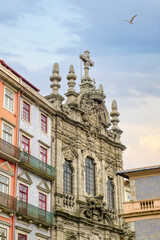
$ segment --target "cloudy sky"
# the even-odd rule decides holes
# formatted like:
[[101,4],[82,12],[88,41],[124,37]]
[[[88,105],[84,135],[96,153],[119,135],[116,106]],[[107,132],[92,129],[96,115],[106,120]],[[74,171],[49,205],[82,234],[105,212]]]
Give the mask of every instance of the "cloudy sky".
[[[51,74],[53,63],[58,62],[60,66],[60,75],[62,76],[61,87],[61,93],[67,92],[67,84],[66,77],[70,64],[74,65],[77,78],[77,91],[80,80],[80,67],[79,54],[88,48],[90,55],[95,65],[90,71],[90,76],[96,80],[97,86],[102,83],[107,96],[106,101],[108,111],[111,111],[111,103],[113,98],[117,100],[120,116],[120,122],[119,126],[124,132],[122,138],[122,142],[126,145],[127,149],[124,153],[124,169],[151,165],[156,164],[160,164],[160,32],[159,28],[160,16],[160,0],[154,0],[150,1],[142,0],[136,0],[132,1],[126,0],[58,0],[6,0],[1,2],[0,13],[0,58],[20,74],[36,86],[41,89],[41,94],[46,95],[51,92],[49,78]],[[130,24],[122,20],[129,19],[135,14],[139,15],[134,20],[134,24]]]

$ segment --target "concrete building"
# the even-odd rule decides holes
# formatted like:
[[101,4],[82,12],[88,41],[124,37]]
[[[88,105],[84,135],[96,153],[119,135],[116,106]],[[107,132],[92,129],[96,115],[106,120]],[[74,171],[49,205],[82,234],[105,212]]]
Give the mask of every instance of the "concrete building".
[[[90,58],[88,50],[84,52],[80,57],[84,64],[85,75],[80,81],[80,92],[74,90],[76,77],[73,66],[71,65],[67,76],[68,84],[68,89],[66,93],[66,103],[61,102],[65,99],[59,93],[61,77],[59,74],[59,65],[55,62],[52,73],[50,78],[52,91],[46,98],[52,105],[56,112],[53,118],[52,132],[54,140],[52,150],[53,163],[56,167],[56,179],[54,189],[54,197],[53,206],[55,211],[55,215],[53,237],[54,240],[109,240],[107,239],[117,240],[124,239],[124,233],[127,237],[120,215],[123,209],[123,179],[115,175],[115,171],[122,171],[123,162],[122,157],[122,153],[125,147],[120,141],[120,137],[122,133],[118,126],[119,118],[118,120],[119,113],[117,109],[117,103],[113,99],[110,115],[105,105],[105,94],[102,85],[96,88],[95,80],[90,78],[89,73],[89,68],[94,65]],[[129,237],[126,239],[134,239]]]
[[146,167],[134,169],[122,171],[117,173],[118,175],[129,179],[130,183],[131,196],[131,200],[124,203],[124,212],[121,216],[124,218],[126,223],[130,223],[132,231],[135,231],[136,240],[160,240],[160,186],[159,182],[160,178],[160,165],[156,166]]

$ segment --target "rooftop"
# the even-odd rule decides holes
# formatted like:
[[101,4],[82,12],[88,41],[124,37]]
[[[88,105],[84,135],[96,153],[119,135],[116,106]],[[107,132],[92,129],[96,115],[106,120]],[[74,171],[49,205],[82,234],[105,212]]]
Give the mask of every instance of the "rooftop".
[[38,92],[41,91],[37,88],[27,80],[19,74],[8,65],[1,59],[0,60],[0,64],[2,65],[7,69],[8,69],[14,74],[18,77],[22,79],[22,81],[23,81],[31,87],[36,91]]
[[125,170],[120,172],[116,172],[116,174],[126,178],[129,179],[129,178],[128,174],[131,173],[145,171],[153,170],[158,169],[160,169],[160,165],[152,165],[154,166],[149,166],[137,168]]

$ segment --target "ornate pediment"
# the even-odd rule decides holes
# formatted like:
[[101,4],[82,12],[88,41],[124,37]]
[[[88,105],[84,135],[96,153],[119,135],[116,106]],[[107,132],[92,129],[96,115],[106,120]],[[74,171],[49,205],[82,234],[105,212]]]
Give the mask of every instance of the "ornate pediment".
[[63,152],[64,158],[69,161],[73,161],[75,157],[76,159],[78,156],[78,154],[76,150],[71,146],[65,146],[65,148],[64,146],[62,150]]
[[21,181],[26,183],[30,185],[33,183],[33,182],[28,172],[26,171],[22,171],[18,176],[17,178]]
[[14,174],[14,172],[11,166],[10,165],[10,164],[7,160],[5,163],[4,161],[1,165],[0,163],[0,171],[8,174],[9,175],[13,176]]
[[51,190],[48,185],[46,181],[47,180],[43,180],[38,184],[37,188],[42,191],[46,193],[50,193],[51,191]]

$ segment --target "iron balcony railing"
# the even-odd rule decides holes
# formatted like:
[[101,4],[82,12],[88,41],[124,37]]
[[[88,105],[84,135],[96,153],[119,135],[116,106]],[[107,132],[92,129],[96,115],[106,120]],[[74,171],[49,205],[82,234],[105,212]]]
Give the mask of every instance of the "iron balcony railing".
[[31,155],[26,152],[22,151],[20,154],[20,160],[19,164],[23,167],[35,173],[36,173],[41,176],[51,181],[55,179],[55,167],[53,167],[43,162],[35,157]]
[[0,209],[3,209],[1,210],[8,213],[12,213],[16,212],[17,204],[17,199],[5,193],[1,192],[0,193]]
[[0,156],[4,158],[9,161],[14,162],[14,163],[19,161],[20,152],[19,148],[18,148],[4,140],[0,138]]
[[17,203],[17,215],[21,216],[29,221],[32,221],[38,224],[39,224],[43,225],[47,227],[51,227],[53,224],[54,217],[53,213],[49,212],[46,211],[33,205],[27,203],[20,200]]

